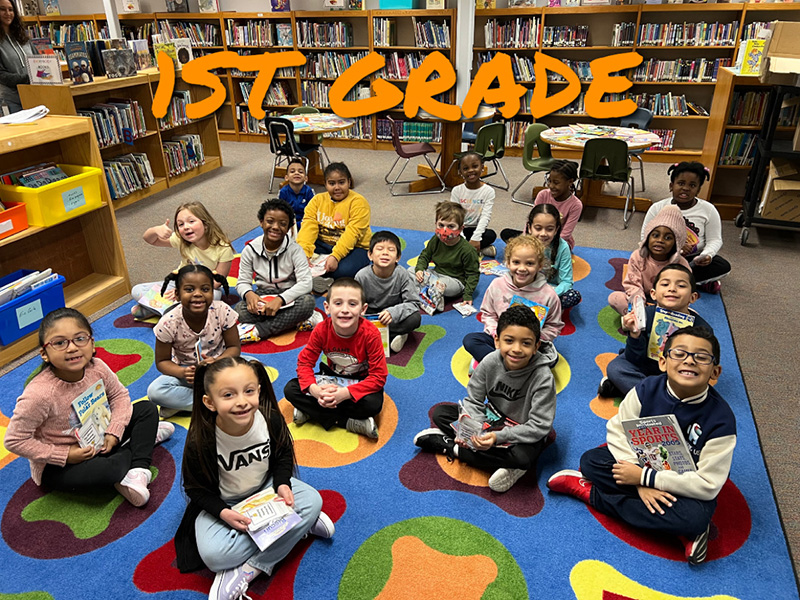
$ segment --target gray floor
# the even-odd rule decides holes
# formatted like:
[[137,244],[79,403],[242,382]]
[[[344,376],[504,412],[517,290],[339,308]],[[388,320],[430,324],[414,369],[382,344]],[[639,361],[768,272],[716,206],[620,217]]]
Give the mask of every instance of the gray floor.
[[[800,558],[800,497],[797,493],[795,465],[786,466],[787,449],[800,447],[798,394],[800,378],[797,370],[800,357],[795,336],[790,336],[793,308],[800,293],[798,233],[752,228],[747,248],[739,244],[739,230],[730,222],[723,223],[724,246],[721,252],[733,265],[733,272],[723,283],[722,294],[772,482],[790,545],[794,550],[796,569]],[[273,162],[266,144],[222,143],[225,167],[116,212],[133,284],[155,279],[178,263],[175,251],[147,246],[140,237],[147,227],[172,218],[179,202],[202,200],[232,240],[257,226],[256,212],[261,201],[269,197],[267,174]],[[352,169],[356,189],[371,202],[373,228],[431,229],[434,203],[449,196],[445,194],[391,198],[382,178],[395,158],[395,153],[331,148],[328,152],[333,160],[344,161]],[[638,242],[642,213],[636,213],[629,229],[623,231],[621,210],[586,208],[574,234],[578,245],[632,251]],[[529,208],[511,202],[509,192],[498,191],[491,225],[497,232],[505,227],[521,227]],[[647,164],[645,168],[647,191],[640,195],[658,200],[669,195],[665,164]],[[502,161],[513,187],[526,175],[519,158],[508,157]]]

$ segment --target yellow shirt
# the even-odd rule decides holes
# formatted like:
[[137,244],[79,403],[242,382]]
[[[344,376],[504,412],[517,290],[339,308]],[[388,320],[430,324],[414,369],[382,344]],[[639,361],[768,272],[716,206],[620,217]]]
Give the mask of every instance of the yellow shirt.
[[301,227],[296,240],[309,258],[314,254],[314,249],[317,238],[333,247],[332,254],[337,260],[342,260],[356,247],[368,250],[371,238],[370,219],[370,206],[365,198],[351,189],[346,198],[338,202],[333,201],[328,192],[315,195],[306,207]]
[[[214,271],[218,263],[223,263],[233,261],[234,255],[231,246],[227,245],[210,246],[203,251],[193,244],[189,244],[181,254],[181,261],[179,269],[189,264],[200,264],[205,266]],[[182,245],[182,240],[177,232],[173,232],[169,240],[171,246],[180,250]]]

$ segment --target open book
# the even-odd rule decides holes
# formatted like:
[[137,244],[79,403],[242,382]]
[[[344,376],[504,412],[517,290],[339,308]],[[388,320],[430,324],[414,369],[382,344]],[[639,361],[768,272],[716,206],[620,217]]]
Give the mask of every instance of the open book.
[[89,446],[96,447],[103,445],[105,432],[111,420],[111,411],[108,402],[103,380],[100,379],[89,386],[85,391],[72,401],[72,408],[69,419],[73,432],[81,448]]
[[261,551],[270,546],[286,532],[295,526],[301,520],[298,514],[281,499],[270,486],[233,506],[233,510],[251,519],[248,529],[248,533]]
[[637,456],[640,466],[652,468],[657,471],[672,470],[680,473],[696,471],[696,466],[693,460],[688,446],[681,431],[675,415],[668,414],[621,421],[622,426],[629,444]]

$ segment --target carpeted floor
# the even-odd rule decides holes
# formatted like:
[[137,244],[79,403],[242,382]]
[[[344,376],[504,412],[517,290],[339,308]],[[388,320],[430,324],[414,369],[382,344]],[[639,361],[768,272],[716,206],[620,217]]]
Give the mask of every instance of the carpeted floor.
[[[693,598],[780,599],[797,597],[797,588],[720,296],[704,295],[694,306],[715,329],[722,345],[722,376],[716,386],[736,413],[739,437],[730,480],[723,489],[713,523],[708,562],[698,567],[687,566],[676,539],[643,536],[591,510],[573,498],[549,494],[543,484],[556,469],[576,468],[582,451],[604,442],[605,422],[616,410],[613,402],[597,400],[595,390],[606,364],[623,343],[604,302],[610,289],[618,288],[626,253],[577,247],[576,285],[586,300],[570,312],[568,324],[556,345],[562,357],[555,370],[559,396],[554,441],[542,454],[538,473],[529,473],[506,495],[488,491],[486,474],[418,452],[411,441],[415,432],[429,426],[428,412],[434,404],[463,397],[469,359],[461,346],[462,335],[482,327],[475,317],[463,318],[453,310],[428,318],[401,354],[391,356],[378,442],[337,430],[326,432],[314,425],[292,426],[301,478],[323,491],[326,510],[338,524],[333,540],[304,541],[270,579],[257,580],[251,589],[253,599],[467,598],[650,599]],[[155,478],[151,503],[143,510],[133,509],[112,492],[83,498],[62,494],[42,494],[30,481],[27,461],[0,452],[0,501],[3,505],[0,598],[73,598],[99,594],[123,598],[202,598],[210,586],[210,573],[180,575],[173,566],[172,537],[186,505],[180,485],[180,465],[187,419],[177,419],[177,435],[154,453]],[[152,329],[132,321],[126,304],[94,323],[100,356],[112,365],[135,399],[144,396],[147,384],[154,378]],[[259,358],[270,367],[278,396],[294,372],[296,356],[308,334],[290,334],[244,347],[244,353]],[[27,377],[39,362],[35,358],[0,378],[0,385],[9,392],[0,399],[0,431],[4,427]],[[430,233],[401,230],[405,246],[402,265],[417,255]],[[255,235],[253,231],[236,241],[236,248]],[[480,295],[491,280],[481,276]]]

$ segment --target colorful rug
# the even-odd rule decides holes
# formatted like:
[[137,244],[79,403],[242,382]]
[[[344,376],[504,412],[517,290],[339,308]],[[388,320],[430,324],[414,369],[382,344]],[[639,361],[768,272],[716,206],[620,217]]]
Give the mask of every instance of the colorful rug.
[[[556,344],[562,358],[557,366],[558,408],[551,442],[540,459],[538,473],[530,472],[504,495],[488,490],[487,474],[420,452],[412,444],[414,433],[429,426],[429,412],[435,404],[464,396],[469,358],[461,346],[463,336],[482,327],[475,317],[463,318],[454,310],[427,317],[401,353],[390,357],[385,406],[379,420],[380,440],[373,441],[336,429],[326,432],[314,424],[292,426],[302,478],[322,492],[326,511],[336,522],[337,532],[331,540],[307,539],[297,547],[271,578],[258,578],[249,591],[253,599],[423,599],[460,598],[509,599],[540,598],[604,600],[704,598],[750,600],[797,598],[796,582],[767,475],[721,298],[704,294],[695,307],[715,329],[722,345],[722,376],[716,386],[735,411],[739,436],[730,480],[723,489],[714,519],[706,564],[690,568],[677,539],[642,534],[593,511],[575,499],[548,493],[544,483],[555,470],[577,467],[581,453],[604,442],[605,421],[617,411],[615,401],[596,398],[596,388],[608,362],[622,346],[617,319],[605,303],[610,289],[619,289],[625,261],[618,252],[577,247],[576,285],[585,300],[568,314],[566,329]],[[207,596],[212,576],[209,571],[182,576],[174,566],[173,536],[185,508],[179,472],[188,418],[182,418],[175,436],[155,451],[152,498],[145,509],[134,509],[112,491],[94,495],[43,493],[30,481],[28,462],[0,449],[1,599],[62,599],[90,597],[196,599]],[[115,369],[135,400],[142,397],[154,377],[152,325],[133,322],[126,305],[94,323],[99,355]],[[295,371],[296,358],[309,333],[291,333],[242,348],[269,366],[278,397]],[[40,362],[35,358],[0,379],[0,438],[27,379]],[[400,230],[404,243],[403,266],[418,254],[430,233]],[[478,300],[491,280],[482,276]],[[256,231],[236,241],[238,251]]]

